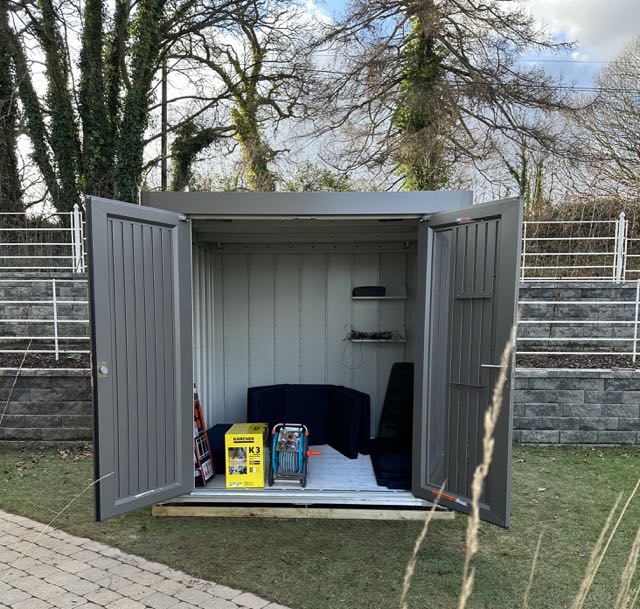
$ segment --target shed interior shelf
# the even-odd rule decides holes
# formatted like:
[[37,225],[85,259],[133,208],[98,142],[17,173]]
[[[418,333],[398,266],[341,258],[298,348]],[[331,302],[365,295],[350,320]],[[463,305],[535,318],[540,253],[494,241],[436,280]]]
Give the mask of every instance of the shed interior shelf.
[[407,300],[407,295],[386,295],[384,296],[352,296],[352,300]]
[[407,343],[406,338],[388,339],[356,339],[348,338],[353,343]]

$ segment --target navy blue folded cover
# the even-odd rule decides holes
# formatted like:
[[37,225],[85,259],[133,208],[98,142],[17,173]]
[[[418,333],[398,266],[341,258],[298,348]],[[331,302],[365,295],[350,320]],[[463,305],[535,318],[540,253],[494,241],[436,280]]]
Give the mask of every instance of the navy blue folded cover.
[[300,384],[302,385],[275,385],[249,388],[247,398],[247,421],[252,422],[267,422],[271,430],[275,424],[280,422],[299,423],[306,424],[310,432],[310,445],[328,444],[349,458],[356,458],[359,451],[367,455],[369,449],[370,413],[370,399],[368,395],[352,389],[327,385]]
[[264,422],[268,423],[270,433],[276,423],[285,422],[299,422],[297,421],[285,421],[286,414],[285,409],[285,389],[286,385],[274,385],[270,386],[261,386],[248,388],[247,402],[247,422]]
[[383,485],[390,489],[397,490],[412,490],[411,481],[410,476],[399,478],[390,478],[386,479]]
[[267,422],[271,431],[276,423],[298,423],[305,424],[310,430],[309,444],[327,444],[326,416],[327,400],[327,386],[281,384],[269,386],[252,387],[248,389],[247,412],[247,422]]
[[351,459],[356,459],[358,454],[360,419],[360,410],[361,406],[357,397],[352,395],[341,387],[331,387],[329,392],[328,415],[329,425],[328,430],[329,444]]
[[411,454],[408,452],[398,452],[390,448],[386,441],[380,438],[377,438],[371,441],[371,459],[376,479],[379,485],[392,489],[400,489],[411,490]]
[[392,366],[379,423],[378,438],[384,441],[386,447],[390,450],[397,452],[410,452],[413,432],[413,394],[414,372],[413,363],[405,362],[397,362]]
[[329,389],[326,385],[310,385],[286,385],[285,394],[285,418],[280,422],[302,423],[306,425],[309,430],[309,445],[331,444],[327,430],[327,405]]
[[214,466],[216,474],[222,474],[225,470],[225,456],[224,452],[225,440],[225,434],[232,424],[217,424],[207,430],[208,441],[213,455]]
[[331,389],[330,396],[330,400],[340,400],[344,405],[344,393],[348,396],[351,403],[356,407],[357,411],[353,416],[359,417],[359,423],[356,432],[358,436],[358,452],[366,455],[370,453],[370,395],[353,389],[342,386],[336,386]]
[[405,475],[410,474],[411,470],[411,458],[409,454],[395,453],[383,453],[377,457],[377,462],[380,469],[384,474]]

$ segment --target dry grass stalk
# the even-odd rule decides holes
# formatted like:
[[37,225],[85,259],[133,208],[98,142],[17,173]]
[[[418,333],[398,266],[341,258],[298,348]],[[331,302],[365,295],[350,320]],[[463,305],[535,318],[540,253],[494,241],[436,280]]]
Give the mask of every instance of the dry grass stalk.
[[[407,564],[404,575],[402,591],[400,599],[400,605],[401,609],[408,609],[407,597],[417,561],[417,556],[426,536],[435,511],[437,509],[439,501],[438,495],[432,505],[431,509],[427,512],[424,523],[420,532],[416,539],[411,557]],[[439,491],[442,492],[444,488],[444,482]]]
[[640,599],[640,584],[637,588],[633,598],[628,607],[628,609],[634,609],[637,604],[639,599]]
[[511,358],[514,338],[514,329],[512,328],[511,336],[502,353],[500,371],[494,387],[491,404],[485,413],[484,421],[483,454],[482,462],[478,465],[474,473],[472,484],[472,505],[466,533],[466,550],[461,590],[457,609],[464,609],[473,589],[475,570],[471,568],[471,561],[477,552],[478,548],[478,536],[480,520],[480,502],[485,482],[493,456],[494,444],[494,433],[501,409],[504,391]]
[[630,596],[631,584],[635,574],[638,560],[640,553],[640,527],[637,532],[629,554],[627,562],[623,571],[619,590],[615,605],[615,609],[628,609],[631,600]]
[[[627,499],[619,515],[617,520],[610,533],[606,543],[602,549],[593,566],[593,570],[585,575],[585,579],[581,588],[581,592],[584,585],[585,590],[584,595],[581,599],[580,604],[576,604],[577,596],[571,609],[581,609],[585,601],[592,584],[609,547],[630,504],[640,487],[640,478]],[[613,513],[615,513],[619,500],[615,504]]]
[[528,609],[529,598],[538,561],[541,547],[542,540],[544,532],[541,530],[538,540],[535,552],[533,558],[529,578],[527,587],[525,590],[523,601],[523,609]]
[[604,540],[610,527],[621,500],[623,494],[619,494],[611,510],[596,542],[592,550],[586,570],[578,592],[570,609],[581,609],[585,602],[588,594],[605,552]]

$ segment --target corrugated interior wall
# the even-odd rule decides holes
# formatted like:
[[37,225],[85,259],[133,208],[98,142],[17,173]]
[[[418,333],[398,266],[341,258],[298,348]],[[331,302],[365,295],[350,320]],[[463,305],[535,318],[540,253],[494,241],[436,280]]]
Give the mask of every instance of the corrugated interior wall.
[[[194,374],[202,397],[208,424],[244,421],[246,416],[246,392],[248,387],[278,383],[323,383],[343,385],[369,393],[372,401],[371,433],[375,435],[391,366],[395,361],[413,361],[415,251],[398,249],[359,254],[342,247],[340,251],[323,252],[314,247],[312,252],[290,246],[285,253],[265,253],[264,247],[255,252],[229,253],[194,245]],[[407,343],[354,343],[344,340],[351,327],[360,330],[394,330],[407,334]],[[352,300],[352,286],[377,284],[386,286],[388,295],[407,294],[407,300]]]
[[208,248],[198,246],[194,244],[192,249],[193,301],[193,370],[194,378],[204,410],[205,421],[209,427],[214,423],[213,419],[214,387],[223,380],[216,377],[216,334],[214,308],[215,294],[220,289],[215,287],[216,282],[220,285],[221,278],[214,268],[214,258]]

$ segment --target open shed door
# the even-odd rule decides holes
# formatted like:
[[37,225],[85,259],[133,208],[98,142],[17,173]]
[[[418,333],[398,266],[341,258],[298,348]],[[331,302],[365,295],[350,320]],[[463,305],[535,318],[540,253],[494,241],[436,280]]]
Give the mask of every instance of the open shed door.
[[[511,199],[433,215],[420,229],[418,255],[416,338],[415,406],[412,491],[417,496],[433,501],[444,482],[444,491],[440,498],[441,505],[466,513],[470,513],[472,477],[481,460],[485,413],[491,402],[493,389],[500,371],[500,358],[516,321],[517,283],[520,255],[522,207],[520,199]],[[512,364],[510,362],[501,411],[494,436],[495,444],[492,462],[481,502],[481,518],[504,527],[509,527],[511,470],[512,413]]]
[[94,412],[94,441],[96,488],[96,519],[102,520],[189,492],[193,487],[193,408],[191,330],[191,230],[186,218],[174,213],[89,196],[87,201],[88,215],[89,274]]

